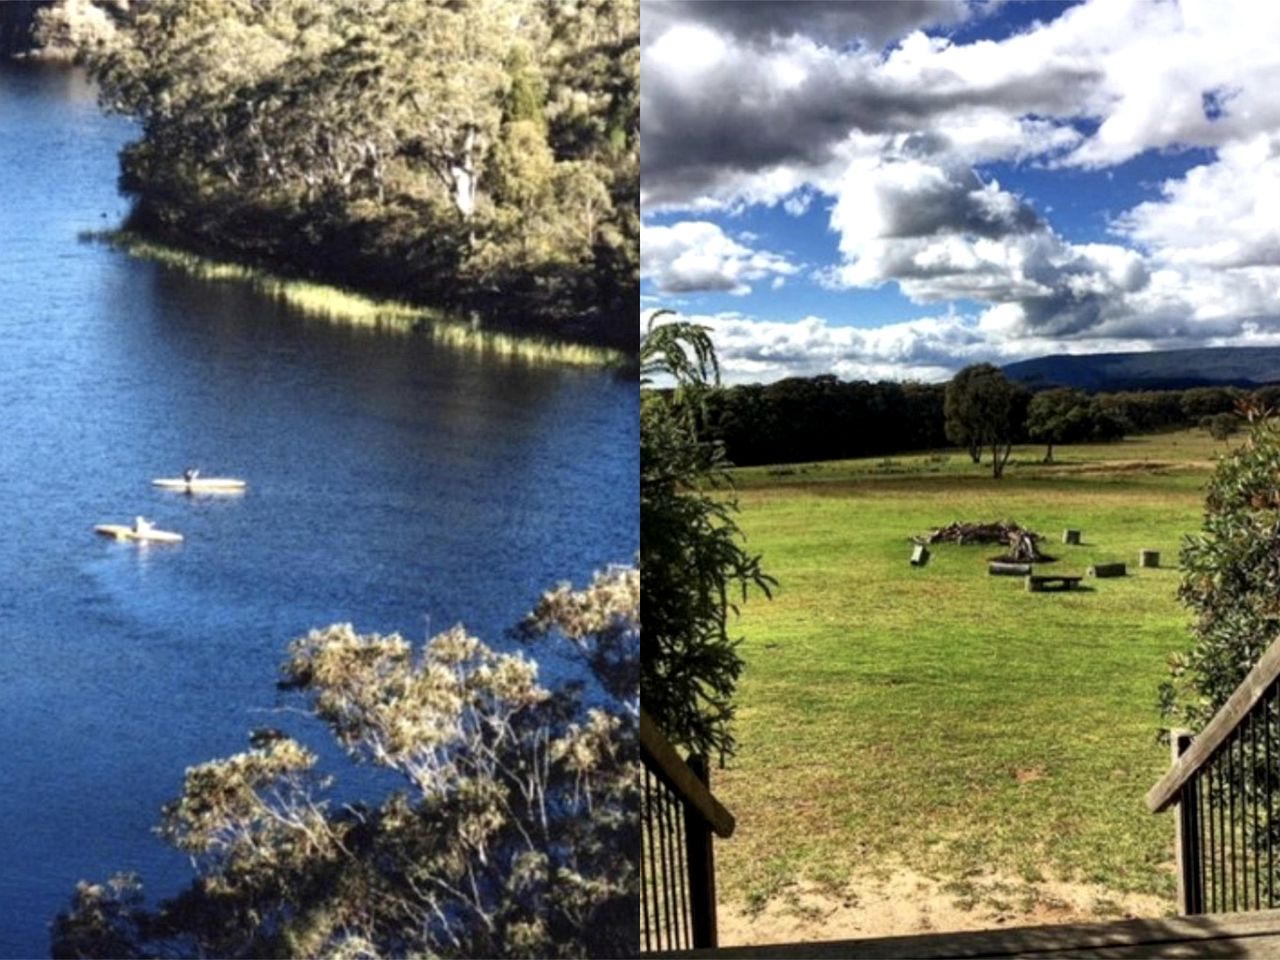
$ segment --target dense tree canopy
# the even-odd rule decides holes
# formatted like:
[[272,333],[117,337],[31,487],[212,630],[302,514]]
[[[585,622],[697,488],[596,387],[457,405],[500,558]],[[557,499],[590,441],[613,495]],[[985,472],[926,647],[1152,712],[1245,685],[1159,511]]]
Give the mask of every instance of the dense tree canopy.
[[598,689],[589,697],[574,684],[551,690],[538,683],[536,664],[522,656],[495,652],[459,626],[440,634],[418,652],[399,636],[358,635],[348,624],[315,631],[293,644],[285,670],[287,683],[309,695],[312,710],[354,759],[382,767],[397,777],[401,788],[385,797],[340,804],[328,799],[315,754],[277,730],[255,731],[249,751],[189,768],[181,796],[165,807],[160,834],[191,858],[199,876],[184,893],[149,910],[136,877],[121,875],[104,884],[80,883],[71,906],[54,924],[53,955],[100,957],[217,956],[332,956],[551,957],[632,955],[639,936],[639,763],[636,745],[639,709],[639,575],[635,569],[615,569],[581,592],[565,586],[547,594],[518,631],[531,642],[567,643],[589,667]]
[[[722,443],[726,458],[737,465],[778,464],[878,456],[934,450],[953,442],[967,447],[967,433],[955,441],[946,433],[945,384],[843,381],[829,374],[806,378],[789,378],[768,384],[746,384],[707,390],[703,398],[702,438]],[[1186,391],[1142,391],[1089,395],[1070,390],[1048,390],[1032,395],[1020,433],[1047,443],[1105,442],[1131,434],[1198,426],[1203,418],[1186,411],[1206,409],[1217,415],[1231,411],[1242,397],[1250,396],[1263,408],[1280,408],[1280,387],[1262,387],[1248,393],[1237,388],[1196,388]],[[1051,441],[1046,429],[1059,438]]]
[[398,0],[193,0],[133,5],[124,28],[86,52],[108,107],[138,118],[143,136],[122,155],[122,185],[139,200],[133,224],[167,239],[426,302],[472,309],[540,330],[635,346],[633,313],[638,287],[638,3],[626,0],[453,0],[447,3],[405,3]]
[[945,445],[942,424],[943,385],[843,382],[830,375],[811,378],[791,378],[766,385],[744,385],[710,391],[705,398],[705,429],[707,437],[723,443],[729,460],[738,465],[748,465],[861,457],[910,450],[932,449]]
[[698,754],[732,754],[733,694],[743,665],[729,630],[729,619],[751,585],[767,591],[773,581],[760,570],[759,557],[748,554],[742,547],[721,445],[697,435],[706,392],[719,373],[706,330],[686,323],[652,325],[641,346],[642,383],[656,378],[675,381],[674,391],[645,391],[641,411],[640,556],[645,605],[645,651],[642,661],[642,694],[646,709],[673,741]]
[[1099,401],[1088,397],[1083,391],[1069,388],[1058,388],[1042,391],[1032,396],[1027,406],[1026,431],[1030,438],[1045,443],[1047,447],[1044,462],[1053,462],[1053,445],[1059,444],[1119,439],[1124,433],[1124,424]]

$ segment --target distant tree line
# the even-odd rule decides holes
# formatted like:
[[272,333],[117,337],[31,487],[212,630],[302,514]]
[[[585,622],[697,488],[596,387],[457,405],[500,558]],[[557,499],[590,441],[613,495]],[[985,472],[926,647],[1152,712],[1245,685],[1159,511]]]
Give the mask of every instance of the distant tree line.
[[947,446],[943,425],[944,385],[863,381],[843,382],[831,374],[810,378],[790,378],[766,385],[733,386],[712,391],[705,397],[704,428],[709,438],[723,443],[729,461],[741,465],[851,458]]
[[1007,459],[1011,443],[1045,443],[1047,463],[1052,461],[1054,444],[1113,441],[1125,436],[1202,426],[1216,437],[1228,435],[1238,420],[1233,411],[1240,400],[1250,396],[1263,408],[1280,409],[1280,385],[1248,390],[1231,387],[1200,387],[1191,389],[1088,394],[1074,388],[1053,388],[1033,393],[1024,386],[1007,381],[996,367],[980,363],[961,371],[949,384],[843,381],[832,375],[786,379],[765,385],[740,385],[708,391],[701,429],[708,439],[722,443],[727,460],[741,466],[881,456],[957,445],[977,461],[997,462]]
[[420,303],[478,313],[497,326],[636,349],[635,307],[638,297],[639,174],[638,7],[636,0],[459,0],[416,4],[395,0],[207,0],[129,5],[119,28],[81,50],[99,84],[104,105],[138,120],[141,137],[123,150],[121,185],[137,201],[130,227],[179,246]]

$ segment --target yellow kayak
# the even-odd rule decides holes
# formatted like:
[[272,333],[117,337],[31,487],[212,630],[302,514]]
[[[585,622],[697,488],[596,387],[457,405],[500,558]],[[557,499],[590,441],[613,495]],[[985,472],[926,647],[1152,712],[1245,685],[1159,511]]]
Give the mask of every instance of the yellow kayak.
[[153,528],[140,531],[136,531],[132,526],[119,524],[103,524],[94,526],[95,533],[121,540],[128,540],[138,542],[154,542],[173,543],[183,541],[183,536],[177,533]]

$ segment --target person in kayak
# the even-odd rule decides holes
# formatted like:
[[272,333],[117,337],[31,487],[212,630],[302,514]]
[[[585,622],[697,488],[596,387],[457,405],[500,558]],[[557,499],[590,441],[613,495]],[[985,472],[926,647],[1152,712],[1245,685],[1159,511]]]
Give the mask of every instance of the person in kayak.
[[153,528],[153,524],[141,516],[136,516],[133,528],[133,533],[139,535],[149,533]]
[[197,468],[189,467],[184,470],[183,476],[185,481],[189,484],[193,482],[198,477],[199,471]]

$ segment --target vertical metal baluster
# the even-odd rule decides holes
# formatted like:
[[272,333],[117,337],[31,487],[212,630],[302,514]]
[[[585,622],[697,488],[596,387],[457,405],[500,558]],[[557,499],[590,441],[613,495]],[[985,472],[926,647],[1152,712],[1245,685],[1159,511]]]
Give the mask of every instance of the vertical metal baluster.
[[1225,752],[1220,752],[1217,767],[1219,801],[1219,849],[1221,869],[1221,911],[1226,912],[1228,904],[1227,893],[1227,846],[1226,827],[1227,795],[1223,785],[1226,781],[1225,758]]
[[669,949],[680,949],[678,922],[678,913],[679,905],[676,872],[674,868],[673,851],[671,840],[671,824],[669,814],[671,795],[669,790],[664,790],[662,801],[659,808],[663,835],[663,857],[667,867],[667,932],[669,943]]
[[1248,796],[1246,752],[1247,741],[1245,727],[1248,714],[1237,727],[1236,734],[1239,756],[1239,765],[1237,769],[1240,823],[1241,909],[1247,911],[1249,907],[1249,877],[1250,855],[1247,834],[1248,812]]
[[1202,769],[1201,779],[1203,783],[1205,799],[1208,815],[1205,820],[1208,824],[1209,858],[1210,864],[1210,885],[1211,891],[1206,907],[1206,912],[1216,912],[1218,889],[1217,846],[1217,833],[1214,809],[1217,796],[1214,773],[1216,767],[1212,759]]
[[668,796],[667,814],[669,826],[669,851],[672,873],[673,930],[675,939],[679,942],[681,934],[681,900],[684,885],[680,876],[677,854],[680,844],[677,833],[682,818],[677,818],[674,812],[679,802],[679,795],[671,792]]
[[1257,712],[1262,706],[1256,706],[1249,716],[1250,746],[1250,760],[1248,768],[1249,778],[1249,792],[1251,833],[1249,848],[1249,855],[1254,864],[1254,910],[1261,909],[1261,860],[1259,846],[1259,798],[1257,778],[1258,755],[1257,744]]
[[1198,829],[1197,836],[1198,852],[1199,888],[1200,893],[1199,912],[1205,913],[1210,911],[1207,880],[1210,870],[1206,868],[1206,852],[1211,858],[1212,854],[1211,839],[1206,834],[1206,819],[1205,815],[1206,803],[1205,795],[1208,789],[1208,783],[1202,775],[1198,773],[1194,777],[1196,785],[1196,801],[1198,809]]
[[663,802],[659,807],[662,842],[662,856],[664,867],[664,887],[665,927],[669,949],[678,949],[675,927],[675,895],[669,824],[667,814],[669,789],[664,783]]
[[654,800],[651,812],[652,823],[656,839],[653,848],[654,861],[656,866],[655,875],[655,929],[660,949],[670,949],[671,945],[667,943],[664,931],[665,918],[664,905],[665,871],[663,861],[663,846],[661,837],[660,804],[664,786],[660,778],[655,773],[653,786]]
[[1231,893],[1231,911],[1236,911],[1238,907],[1238,887],[1235,808],[1236,808],[1235,779],[1235,736],[1227,742],[1227,796],[1229,804],[1229,816],[1230,828],[1228,834],[1230,845]]
[[671,923],[672,906],[671,901],[671,884],[670,865],[668,853],[669,847],[666,835],[666,822],[664,814],[667,786],[660,777],[658,783],[658,791],[659,801],[656,808],[656,822],[658,830],[658,842],[659,858],[662,870],[661,890],[662,894],[662,926],[664,942],[664,949],[676,949],[672,934]]
[[673,834],[674,840],[675,865],[679,892],[678,901],[680,908],[678,919],[680,931],[686,949],[692,949],[692,937],[690,919],[690,903],[687,872],[684,853],[686,844],[684,832],[683,801],[678,801],[673,797],[671,812],[674,824]]
[[659,786],[654,780],[653,774],[646,769],[646,811],[645,824],[649,842],[649,850],[652,909],[650,919],[653,938],[657,949],[662,949],[661,934],[660,884],[660,850],[654,839],[654,830],[656,811],[654,797]]
[[1276,905],[1274,883],[1273,849],[1274,815],[1274,788],[1271,745],[1272,731],[1275,722],[1274,718],[1277,687],[1273,684],[1264,700],[1266,707],[1264,714],[1265,787],[1267,808],[1266,833],[1268,906],[1273,909]]
[[642,782],[643,790],[640,809],[641,820],[640,893],[641,916],[640,920],[641,934],[644,952],[650,952],[654,949],[649,934],[647,893],[648,887],[647,881],[649,873],[647,862],[648,846],[645,842],[643,828],[646,817],[645,802],[648,792],[648,771],[644,769]]
[[1237,726],[1234,737],[1238,745],[1239,762],[1236,771],[1237,779],[1240,819],[1239,825],[1240,851],[1239,857],[1241,873],[1241,909],[1248,911],[1249,873],[1249,852],[1246,834],[1248,801],[1246,780],[1247,772],[1245,753],[1246,740],[1245,727],[1248,716],[1247,714]]

